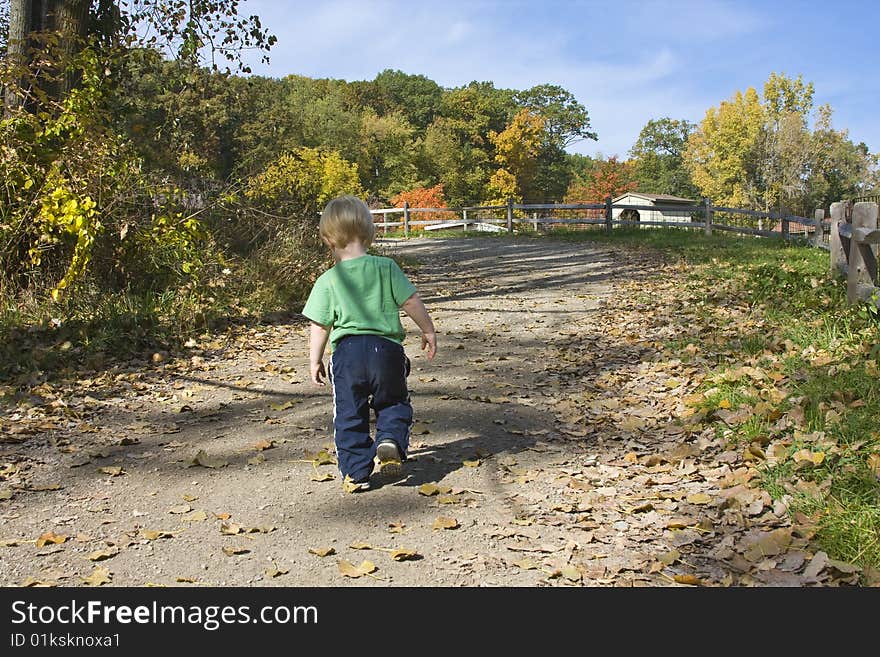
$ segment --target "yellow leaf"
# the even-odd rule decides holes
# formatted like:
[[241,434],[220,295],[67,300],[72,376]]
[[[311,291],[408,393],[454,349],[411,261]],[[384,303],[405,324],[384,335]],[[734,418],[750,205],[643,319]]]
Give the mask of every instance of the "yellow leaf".
[[368,550],[373,549],[373,546],[365,542],[361,541],[354,541],[348,546],[352,549],[359,550]]
[[876,477],[880,478],[880,453],[873,453],[868,456],[867,460],[867,464]]
[[449,494],[453,490],[449,487],[441,486],[431,483],[425,483],[418,487],[418,493],[427,496],[431,496],[439,494]]
[[277,577],[281,575],[289,574],[289,569],[279,568],[278,567],[266,570],[266,575],[271,578]]
[[189,495],[190,494],[186,494],[181,497],[187,502],[192,502],[197,500],[198,498],[197,496]]
[[433,530],[442,529],[455,529],[459,527],[459,523],[456,519],[449,517],[440,516],[434,521],[433,526]]
[[703,586],[703,581],[699,578],[690,574],[677,574],[672,577],[677,583],[695,586]]
[[659,562],[666,566],[672,565],[676,561],[680,558],[680,551],[673,549],[671,551],[656,555]]
[[146,539],[151,541],[156,540],[162,538],[173,538],[174,535],[173,532],[160,530],[148,530],[144,529],[146,530],[142,530],[142,534]]
[[270,449],[275,447],[275,440],[268,440],[264,439],[259,441],[253,445],[254,448],[261,451]]
[[638,462],[638,457],[636,453],[634,452],[628,452],[624,457],[624,461],[634,464]]
[[436,501],[440,504],[458,504],[460,501],[460,495],[440,495]]
[[168,512],[172,514],[183,514],[188,513],[192,511],[192,507],[186,503],[182,505],[178,505],[170,508]]
[[220,533],[224,535],[236,535],[242,533],[243,529],[240,525],[232,523],[222,523],[220,529]]
[[323,482],[330,481],[335,479],[334,475],[330,473],[323,473],[319,474],[312,474],[310,477],[311,480],[317,482]]
[[397,561],[416,560],[421,559],[421,555],[413,550],[403,549],[396,549],[391,552],[390,556],[392,560]]
[[58,535],[51,531],[40,536],[36,541],[36,547],[39,548],[44,546],[50,543],[55,544],[61,544],[68,540],[68,535]]
[[371,573],[378,569],[376,567],[371,561],[363,561],[359,566],[355,566],[346,560],[339,560],[337,563],[339,572],[344,576],[352,578],[357,578]]
[[245,554],[250,552],[250,550],[246,548],[240,547],[235,547],[229,546],[227,547],[223,547],[222,550],[227,556],[231,556]]
[[100,550],[95,551],[86,556],[90,561],[99,561],[111,558],[119,553],[119,549],[117,547],[113,547],[108,549]]
[[322,558],[336,553],[334,547],[319,547],[317,548],[309,548],[308,552],[318,556]]
[[474,460],[465,460],[462,462],[464,466],[474,468],[479,467],[480,463],[482,462],[478,459]]
[[712,499],[708,494],[702,493],[695,493],[690,495],[685,499],[692,504],[708,504]]
[[283,411],[289,409],[294,406],[296,402],[292,400],[290,400],[283,403],[274,403],[270,404],[271,408],[276,411]]
[[403,533],[405,526],[405,524],[401,522],[392,522],[394,523],[389,523],[388,527],[388,531],[392,533]]
[[188,522],[202,522],[208,519],[207,513],[203,510],[199,510],[191,513],[182,519]]
[[85,578],[81,578],[84,583],[93,586],[99,586],[108,583],[112,580],[112,574],[107,568],[101,567],[96,567],[92,574]]
[[513,562],[513,566],[514,565],[523,570],[533,570],[538,568],[538,564],[532,560],[527,558],[523,558],[523,559]]
[[336,460],[325,448],[315,453],[307,452],[305,454],[306,460],[313,462],[315,466],[336,464]]
[[98,468],[100,472],[107,474],[111,476],[119,476],[125,473],[121,466],[107,466]]
[[732,404],[731,403],[728,399],[724,398],[718,403],[718,407],[723,409],[727,409],[731,408]]
[[569,565],[561,567],[560,571],[561,575],[567,579],[573,581],[580,581],[582,578],[582,574],[576,567]]
[[198,466],[215,469],[224,467],[228,465],[227,461],[219,457],[212,457],[207,454],[205,450],[200,450],[190,462],[189,467]]

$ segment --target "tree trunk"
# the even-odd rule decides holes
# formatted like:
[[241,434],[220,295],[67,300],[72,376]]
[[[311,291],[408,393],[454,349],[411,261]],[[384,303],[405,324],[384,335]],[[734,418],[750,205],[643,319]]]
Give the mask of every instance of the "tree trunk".
[[45,9],[43,29],[48,33],[57,34],[58,44],[52,75],[45,88],[50,100],[61,100],[78,82],[79,75],[71,66],[72,60],[79,50],[87,33],[90,0],[43,0]]
[[40,2],[33,0],[10,0],[9,17],[9,30],[6,55],[9,65],[20,72],[14,75],[14,81],[10,81],[4,89],[4,114],[8,116],[17,109],[23,106],[27,83],[24,70],[29,62],[32,45],[31,39],[33,15],[35,7]]
[[[76,73],[69,67],[87,32],[90,0],[10,0],[9,23],[9,36],[7,46],[7,59],[19,72],[4,90],[4,109],[7,116],[17,109],[34,102],[34,97],[47,101],[60,100],[77,82]],[[53,61],[50,67],[41,71],[30,70],[37,52],[49,55]]]

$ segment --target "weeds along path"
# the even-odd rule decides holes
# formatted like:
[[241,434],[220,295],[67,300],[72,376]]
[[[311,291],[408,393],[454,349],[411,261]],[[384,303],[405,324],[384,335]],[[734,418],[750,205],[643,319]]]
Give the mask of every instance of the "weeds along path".
[[160,362],[131,363],[33,389],[31,405],[6,410],[0,467],[0,585],[338,586],[642,586],[820,584],[831,578],[831,568],[790,525],[786,509],[755,486],[755,471],[747,457],[700,424],[687,402],[707,373],[704,365],[666,348],[676,334],[670,291],[683,275],[678,268],[643,255],[541,239],[451,238],[380,242],[379,249],[418,264],[412,274],[439,330],[439,351],[434,363],[419,353],[417,327],[405,318],[415,419],[407,478],[360,494],[344,494],[332,457],[331,391],[310,385],[305,324],[267,324],[229,338],[207,337]]

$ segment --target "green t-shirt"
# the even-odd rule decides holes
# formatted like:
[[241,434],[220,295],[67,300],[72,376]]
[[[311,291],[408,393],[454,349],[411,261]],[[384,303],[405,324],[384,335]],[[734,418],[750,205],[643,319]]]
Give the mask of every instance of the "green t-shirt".
[[368,334],[381,336],[399,343],[403,342],[405,332],[401,323],[399,311],[401,305],[416,292],[416,288],[409,280],[394,260],[383,256],[366,255],[338,262],[316,280],[302,312],[309,319],[325,327],[331,327],[330,340],[333,349],[340,339],[348,335]]

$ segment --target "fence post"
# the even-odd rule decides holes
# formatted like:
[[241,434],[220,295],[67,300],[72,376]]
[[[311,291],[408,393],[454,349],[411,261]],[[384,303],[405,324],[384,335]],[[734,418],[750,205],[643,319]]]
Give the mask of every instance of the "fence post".
[[539,227],[538,229],[537,215],[538,215],[537,211],[533,211],[532,215],[533,221],[534,231],[538,233]]
[[605,223],[606,233],[610,234],[612,231],[612,225],[613,213],[612,198],[610,195],[605,197]]
[[813,245],[817,247],[822,246],[824,235],[823,220],[824,222],[824,208],[819,208],[814,211],[814,216],[815,226],[813,238]]
[[840,274],[847,261],[847,255],[844,250],[839,231],[839,223],[845,223],[845,214],[846,202],[840,201],[831,204],[830,208],[831,214],[830,247],[830,268],[832,274]]
[[467,230],[468,226],[468,221],[467,208],[462,208],[463,227],[465,231]]
[[[860,288],[866,287],[870,290],[874,287],[877,271],[877,264],[875,248],[872,244],[859,243],[854,234],[850,241],[847,281],[847,299],[850,304],[854,304],[863,298]],[[872,230],[877,229],[878,204],[870,202],[859,202],[854,204],[852,215],[852,229],[861,228]]]
[[409,205],[408,201],[404,201],[404,236],[407,237],[409,236],[410,228],[410,218]]
[[513,233],[513,199],[508,196],[507,203],[507,209],[506,213],[507,229],[508,233]]
[[711,203],[709,198],[705,196],[704,200],[705,214],[705,221],[704,232],[706,236],[712,236],[712,231],[713,213]]

